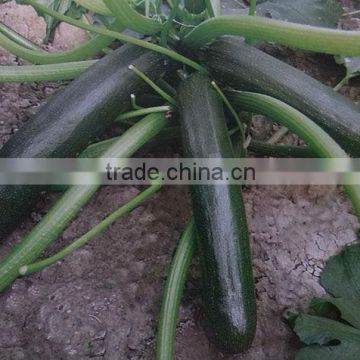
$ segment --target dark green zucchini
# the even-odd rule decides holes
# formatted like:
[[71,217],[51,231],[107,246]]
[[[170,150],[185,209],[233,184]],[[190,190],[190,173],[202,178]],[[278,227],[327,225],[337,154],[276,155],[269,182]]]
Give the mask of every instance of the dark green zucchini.
[[[127,68],[131,63],[153,79],[157,79],[165,70],[164,58],[160,55],[132,45],[124,45],[98,62],[65,88],[52,97],[39,111],[36,115],[25,124],[3,147],[0,151],[0,158],[11,158],[56,157],[60,158],[75,157],[88,146],[87,145],[106,130],[119,113],[126,111],[129,107],[131,93],[140,94],[144,92],[147,86],[145,82]],[[39,193],[44,189],[40,186],[10,186],[0,186],[0,235],[4,235],[17,225],[24,214],[28,213],[37,201]]]
[[[191,189],[192,202],[198,239],[198,246],[201,259],[203,282],[203,295],[207,327],[209,331],[209,337],[221,350],[227,353],[238,353],[247,349],[253,340],[256,326],[256,306],[247,223],[240,185],[193,185]],[[211,85],[210,81],[205,75],[195,74],[182,82],[179,88],[179,99],[181,119],[183,148],[186,157],[201,158],[229,158],[234,157],[233,150],[226,126],[221,99]]]
[[317,158],[318,156],[311,148],[307,146],[285,145],[279,145],[271,144],[261,141],[256,140],[252,140],[249,145],[248,150],[258,155],[270,157],[281,158],[285,157],[294,158]]
[[214,78],[223,83],[239,90],[244,90],[258,92],[274,97],[291,105],[309,117],[326,131],[352,156],[356,157],[360,156],[360,108],[349,99],[297,69],[253,47],[246,45],[240,38],[232,37],[223,37],[204,49],[200,56]]

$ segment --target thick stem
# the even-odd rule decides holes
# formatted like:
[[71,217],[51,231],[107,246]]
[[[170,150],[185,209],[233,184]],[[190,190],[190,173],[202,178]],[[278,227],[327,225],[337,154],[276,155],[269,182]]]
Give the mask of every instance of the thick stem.
[[24,37],[15,31],[4,24],[4,23],[0,22],[0,32],[11,40],[24,47],[35,51],[39,51],[45,53],[45,51],[40,47],[34,43]]
[[42,65],[7,66],[0,66],[0,82],[21,82],[44,81],[70,80],[75,78],[92,65],[96,63],[96,60],[65,63]]
[[257,1],[255,0],[250,0],[249,9],[249,15],[251,16],[255,16],[256,14],[256,7]]
[[193,256],[195,249],[195,230],[194,221],[192,218],[186,227],[177,247],[176,252],[172,261],[170,271],[166,281],[160,313],[156,342],[156,360],[169,360],[174,358],[174,347],[177,321],[182,294],[188,272]]
[[111,10],[112,14],[116,16],[123,25],[127,28],[137,32],[149,35],[154,34],[160,32],[162,28],[162,24],[157,20],[145,17],[136,11],[127,1],[121,0],[104,0],[105,5]]
[[[113,37],[106,35],[96,35],[91,39],[85,43],[74,49],[62,52],[51,53],[41,50],[31,49],[20,44],[14,41],[0,32],[0,46],[4,48],[13,54],[26,60],[34,64],[53,64],[67,62],[74,62],[87,59],[94,56],[113,42]],[[121,31],[124,27],[117,23],[111,26],[111,27]],[[84,24],[84,26],[92,26],[87,24],[86,24],[79,21],[80,24]]]
[[223,35],[238,35],[253,39],[272,41],[284,45],[292,46],[307,50],[331,54],[339,54],[353,56],[360,56],[360,31],[347,31],[330,29],[319,27],[297,24],[284,21],[270,19],[262,17],[248,16],[229,16],[231,15],[212,18],[200,24],[187,35],[184,39],[184,44],[189,47],[194,48],[198,48]]

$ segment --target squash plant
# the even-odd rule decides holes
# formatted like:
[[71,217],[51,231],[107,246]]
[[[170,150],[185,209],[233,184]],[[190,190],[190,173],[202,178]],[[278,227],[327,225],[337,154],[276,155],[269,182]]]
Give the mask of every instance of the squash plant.
[[[49,53],[0,23],[0,46],[34,65],[0,66],[0,81],[14,81],[75,80],[53,97],[10,140],[0,151],[0,157],[87,157],[93,156],[120,157],[130,156],[149,141],[156,142],[160,137],[178,136],[178,128],[173,125],[179,116],[185,150],[189,156],[199,155],[204,156],[216,150],[219,156],[228,157],[233,151],[224,119],[223,104],[235,120],[237,125],[229,133],[240,132],[239,154],[244,157],[249,149],[262,155],[346,158],[360,153],[360,109],[346,98],[293,68],[251,46],[256,41],[269,41],[306,50],[350,57],[360,56],[360,32],[338,30],[305,25],[255,16],[256,0],[251,0],[248,15],[221,15],[221,0],[169,0],[165,2],[158,0],[73,0],[84,9],[96,13],[103,25],[96,26],[46,7],[35,0],[20,0],[48,18],[66,22],[90,32],[94,35],[89,41],[75,49],[58,53]],[[224,352],[240,352],[250,346],[255,331],[256,315],[246,219],[241,202],[240,189],[226,186],[221,191],[215,186],[211,188],[192,188],[194,219],[190,220],[178,246],[166,284],[158,331],[156,359],[172,359],[176,322],[182,291],[197,240],[202,260],[205,294],[204,301],[212,339]],[[6,289],[18,276],[38,271],[54,263],[81,246],[160,188],[162,184],[153,184],[148,189],[116,211],[65,249],[47,259],[39,259],[42,253],[60,234],[96,191],[99,186],[74,186],[66,189],[44,218],[7,254],[0,261],[0,290]],[[254,140],[249,137],[249,124],[238,116],[240,111],[262,114],[279,123],[299,136],[306,143],[307,147],[288,147]],[[26,186],[0,186],[1,205],[0,232],[4,235],[14,227],[16,219],[30,211],[42,188]],[[122,136],[91,145],[115,120],[123,125],[131,119],[144,118],[124,130]],[[353,204],[355,213],[360,217],[360,190],[356,185],[346,185],[345,190]],[[156,92],[156,101],[141,107],[139,98],[150,91]],[[128,44],[115,51],[107,47],[115,40]],[[202,149],[191,136],[195,135],[207,137]],[[91,59],[101,52],[110,53],[100,60]],[[125,28],[141,35],[135,36],[124,33]],[[206,97],[204,102],[197,96],[203,90]],[[175,89],[180,81],[179,100]],[[223,276],[231,268],[231,277]],[[211,227],[215,233],[205,233]],[[231,229],[224,226],[229,220]],[[198,73],[185,80],[193,72]]]

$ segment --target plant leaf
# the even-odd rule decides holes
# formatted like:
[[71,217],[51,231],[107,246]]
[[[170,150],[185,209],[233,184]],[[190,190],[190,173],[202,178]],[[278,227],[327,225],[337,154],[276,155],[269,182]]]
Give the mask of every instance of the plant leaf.
[[301,0],[303,1],[295,0],[269,0],[262,3],[257,6],[257,15],[299,23],[316,26],[331,27],[331,28],[336,27],[338,20],[342,14],[342,9],[337,0]]
[[86,11],[86,9],[72,1],[71,5],[70,6],[66,12],[66,15],[71,17],[74,19],[80,19]]
[[[327,262],[320,276],[320,282],[323,287],[330,296],[323,298],[315,298],[311,300],[310,307],[317,316],[307,315],[300,315],[296,318],[294,329],[301,341],[308,345],[300,350],[297,355],[296,360],[333,360],[337,359],[348,360],[354,360],[359,359],[360,349],[360,259],[360,244],[354,244],[344,248],[339,254],[330,258]],[[347,323],[336,321],[341,319]]]
[[[70,16],[74,16],[74,18],[78,18],[82,15],[85,10],[81,7],[80,7],[75,3],[71,0],[37,0],[38,3],[48,8],[56,11],[62,14],[70,14]],[[46,25],[46,35],[45,42],[47,42],[51,32],[59,22],[58,20],[48,15],[38,12],[38,14],[44,18]],[[16,0],[18,4],[22,4],[22,0]]]
[[309,315],[300,315],[296,321],[294,330],[303,342],[309,345],[299,351],[296,357],[296,360],[354,360],[358,360],[360,351],[360,331],[349,326],[333,320]]
[[102,0],[74,0],[74,2],[83,7],[93,12],[93,13],[107,16],[111,16],[111,12],[106,6]]
[[336,309],[340,312],[340,317],[347,322],[356,328],[360,330],[360,302],[359,300],[339,298],[332,298],[329,297],[325,298],[313,298],[310,304],[310,308],[319,316],[327,316],[335,311],[333,310]]
[[[55,10],[63,14],[70,8],[72,0],[37,0],[37,2],[53,10]],[[57,24],[59,21],[48,15],[39,13],[39,15],[44,17],[46,25],[46,38],[47,40],[50,34],[50,33]]]
[[360,300],[360,244],[356,244],[354,245],[348,246],[337,255],[330,258],[327,262],[325,267],[320,276],[320,283],[325,290],[334,297],[339,298],[352,299],[356,301]]

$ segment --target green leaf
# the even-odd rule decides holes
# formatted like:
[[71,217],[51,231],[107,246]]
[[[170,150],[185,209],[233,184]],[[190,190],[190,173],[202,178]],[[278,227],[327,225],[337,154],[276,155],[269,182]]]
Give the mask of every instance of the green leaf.
[[93,12],[93,13],[107,16],[111,16],[112,14],[111,12],[106,6],[102,0],[74,0],[75,3]]
[[336,27],[338,20],[342,14],[342,9],[337,0],[269,0],[262,3],[257,6],[257,15],[276,19],[280,19],[303,24],[326,27]]
[[325,290],[334,297],[341,298],[359,300],[360,298],[360,244],[357,244],[348,246],[337,255],[330,258],[327,262],[325,267],[320,276],[320,283]]
[[317,316],[303,315],[299,315],[295,322],[294,330],[297,334],[302,342],[308,345],[308,346],[300,350],[295,360],[333,360],[337,359],[348,360],[359,360],[360,348],[360,249],[360,244],[354,244],[344,248],[339,254],[330,258],[327,262],[320,276],[320,282],[323,287],[330,296],[323,298],[313,298],[309,306]]
[[67,10],[66,15],[71,17],[75,19],[80,19],[86,11],[87,10],[80,6],[74,2],[72,2],[70,8]]
[[[77,19],[81,17],[85,10],[79,6],[71,0],[37,0],[38,3],[48,8],[56,11],[62,14],[67,14],[72,17]],[[38,14],[44,18],[46,25],[46,35],[45,42],[47,42],[51,31],[55,28],[59,21],[51,16],[38,12]],[[17,3],[21,4],[22,2],[21,0],[17,0]]]
[[[61,14],[65,14],[68,9],[70,8],[72,1],[73,0],[37,0],[37,2],[53,10],[55,10],[61,13]],[[44,17],[46,25],[46,42],[48,38],[50,34],[50,33],[58,23],[58,20],[57,20],[50,16],[42,14],[38,14]]]
[[358,360],[360,352],[360,331],[352,327],[333,320],[309,315],[300,315],[296,321],[294,329],[303,343],[310,345],[299,351],[295,360]]
[[326,298],[315,298],[310,302],[310,307],[317,315],[322,316],[330,316],[339,311],[341,318],[356,328],[360,330],[360,299],[336,298],[332,298],[328,297]]

